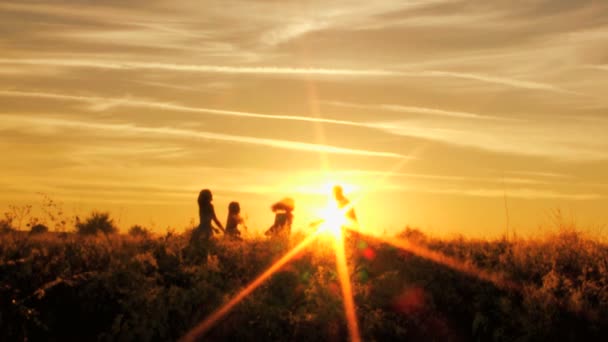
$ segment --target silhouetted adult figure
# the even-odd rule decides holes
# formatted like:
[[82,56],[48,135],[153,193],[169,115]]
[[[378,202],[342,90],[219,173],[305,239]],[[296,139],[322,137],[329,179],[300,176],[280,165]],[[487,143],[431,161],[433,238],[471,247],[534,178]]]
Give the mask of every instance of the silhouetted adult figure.
[[288,239],[290,235],[291,231],[291,227],[293,222],[293,213],[292,213],[295,208],[295,204],[293,199],[289,198],[285,198],[278,202],[277,202],[271,206],[271,210],[275,213],[275,220],[273,224],[265,233],[265,235],[274,238]]
[[244,218],[240,214],[240,204],[234,201],[229,203],[227,220],[225,230],[225,236],[231,238],[240,240],[241,233],[238,228],[239,225],[242,225],[245,230],[246,228]]
[[356,223],[357,221],[356,215],[353,207],[348,199],[344,196],[342,187],[339,185],[333,186],[333,192],[334,198],[339,208],[345,210],[345,214],[350,223]]
[[[209,189],[205,189],[200,192],[198,197],[199,215],[199,226],[193,230],[190,243],[196,249],[202,249],[204,254],[206,255],[208,246],[208,243],[214,232],[218,233],[225,230],[224,229],[221,223],[217,218],[212,203],[212,194]],[[212,220],[219,228],[219,229],[212,226]]]

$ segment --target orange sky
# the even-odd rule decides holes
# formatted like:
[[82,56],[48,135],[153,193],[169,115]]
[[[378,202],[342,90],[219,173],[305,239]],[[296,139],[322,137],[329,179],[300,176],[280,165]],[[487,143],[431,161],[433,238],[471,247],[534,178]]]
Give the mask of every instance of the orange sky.
[[583,228],[596,230],[608,221],[608,96],[608,2],[587,0],[475,1],[444,0],[380,1],[194,1],[19,1],[0,2],[0,146],[4,157],[0,174],[0,209],[12,204],[39,204],[42,192],[63,203],[67,212],[85,215],[94,208],[110,211],[124,229],[135,223],[162,229],[170,225],[182,230],[195,215],[198,190],[210,187],[218,214],[223,221],[228,201],[239,200],[254,232],[263,230],[272,223],[271,203],[287,195],[296,198],[296,228],[305,226],[326,199],[324,192],[332,182],[345,183],[350,198],[361,198],[356,207],[364,226],[392,233],[409,224],[434,234],[462,233],[471,236],[496,236],[506,231],[505,201],[511,228],[521,234],[533,234],[551,223],[551,211],[560,209]]

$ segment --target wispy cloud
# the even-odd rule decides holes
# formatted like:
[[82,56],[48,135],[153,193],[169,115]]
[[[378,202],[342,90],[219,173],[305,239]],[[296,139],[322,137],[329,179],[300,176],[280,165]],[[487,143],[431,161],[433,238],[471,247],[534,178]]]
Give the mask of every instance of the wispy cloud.
[[[349,0],[334,3],[330,2],[290,3],[282,3],[281,10],[283,15],[278,17],[271,11],[276,9],[276,4],[260,2],[253,5],[257,11],[264,14],[256,16],[271,28],[263,30],[260,36],[260,41],[264,44],[273,46],[297,40],[306,34],[336,30],[349,30],[356,26],[359,30],[365,27],[365,23],[370,20],[376,23],[378,18],[385,14],[410,9],[422,8],[431,4],[446,1],[444,0],[411,0],[402,2],[386,1],[371,1]],[[242,11],[231,14],[243,16]],[[309,11],[310,7],[315,7],[319,10]],[[386,18],[380,22],[387,22]]]
[[329,21],[325,20],[320,20],[305,20],[298,22],[288,24],[282,27],[271,30],[263,33],[260,39],[262,43],[270,45],[276,45],[287,42],[306,33],[329,27]]
[[[583,121],[573,125],[557,122],[541,127],[525,122],[481,115],[476,113],[397,105],[364,105],[340,102],[327,102],[331,105],[363,109],[413,113],[443,117],[450,117],[475,120],[464,120],[460,123],[427,119],[391,120],[380,122],[363,122],[326,118],[291,115],[277,115],[196,107],[144,99],[95,97],[42,92],[30,92],[5,90],[0,92],[0,96],[36,98],[86,103],[89,110],[104,111],[114,107],[149,108],[170,111],[269,120],[281,120],[299,122],[312,122],[372,129],[392,134],[432,140],[460,146],[472,147],[495,152],[543,156],[562,159],[587,160],[600,160],[608,158],[602,146],[608,145],[606,139],[596,139],[592,133],[600,129],[595,125],[585,125]],[[587,127],[589,135],[581,135],[581,125]],[[39,127],[39,129],[49,130],[53,127]],[[483,120],[484,124],[474,124]]]
[[93,157],[97,158],[101,156],[106,156],[112,158],[141,158],[152,157],[160,159],[180,159],[188,154],[185,148],[181,147],[166,147],[143,145],[145,146],[132,146],[128,149],[126,149],[122,146],[86,146],[86,148],[78,148],[69,156],[73,159],[81,157],[89,158]]
[[159,70],[183,72],[213,73],[228,74],[289,75],[309,75],[332,76],[365,76],[369,77],[386,76],[397,76],[401,74],[397,71],[378,69],[351,69],[329,68],[304,68],[288,67],[266,66],[251,66],[247,67],[237,66],[204,65],[198,64],[181,64],[149,62],[129,61],[113,61],[82,59],[12,59],[0,58],[0,64],[26,65],[68,67],[80,67],[104,69],[125,70]]
[[539,124],[532,122],[499,122],[487,121],[480,125],[472,121],[444,122],[437,120],[410,119],[412,120],[397,120],[374,123],[375,127],[383,128],[388,132],[399,135],[421,138],[446,143],[453,146],[470,147],[488,151],[528,156],[540,156],[562,160],[577,161],[608,160],[608,140],[604,135],[605,127],[572,120]]
[[608,65],[591,65],[593,66],[589,66],[595,69],[606,71],[608,71]]
[[74,4],[66,5],[63,6],[59,4],[30,3],[18,2],[14,3],[4,2],[0,4],[0,10],[11,12],[21,12],[39,14],[62,17],[77,18],[86,18],[89,20],[99,20],[105,18],[111,18],[117,22],[121,19],[125,19],[128,14],[131,13],[130,19],[134,19],[137,14],[133,11],[122,10],[115,8],[106,7],[104,8],[99,7],[96,9],[103,9],[103,14],[99,13],[88,8]]
[[530,189],[523,188],[521,189],[510,189],[506,191],[499,189],[421,189],[421,191],[443,194],[463,195],[467,196],[486,197],[504,197],[505,195],[511,198],[534,199],[555,199],[578,200],[595,200],[605,198],[602,195],[594,193],[564,193],[555,191]]
[[570,175],[559,173],[552,172],[530,171],[520,170],[517,170],[513,171],[506,171],[506,173],[518,175],[533,176],[544,178],[563,179],[572,178],[572,176]]
[[[199,92],[211,89],[215,87],[212,85],[205,85],[204,87],[182,86],[169,83],[162,82],[146,81],[139,81],[135,80],[131,82],[147,86],[160,88],[165,89],[169,89],[190,92]],[[226,86],[229,87],[229,85]]]
[[131,124],[120,124],[98,123],[47,117],[35,117],[37,118],[8,115],[0,115],[3,119],[3,123],[14,123],[25,124],[28,126],[38,126],[62,128],[72,128],[85,129],[99,131],[107,131],[126,134],[153,135],[168,137],[184,138],[191,139],[205,139],[226,142],[232,142],[299,151],[362,156],[394,158],[406,158],[408,157],[392,152],[376,151],[302,142],[245,136],[222,134],[210,132],[181,129],[166,127],[153,127],[139,126]]
[[195,113],[200,113],[223,116],[244,117],[249,118],[275,120],[280,120],[323,123],[350,126],[370,128],[376,128],[371,124],[347,120],[343,120],[315,117],[291,115],[277,115],[237,111],[206,108],[187,106],[178,104],[148,100],[135,99],[127,97],[123,98],[109,98],[73,95],[44,92],[29,92],[8,90],[0,91],[0,96],[36,98],[56,100],[81,102],[89,104],[88,108],[95,111],[104,111],[114,107],[152,108],[162,110]]
[[185,64],[132,61],[114,61],[90,59],[14,59],[0,58],[0,64],[88,68],[119,70],[157,70],[177,72],[232,74],[271,75],[290,75],[294,76],[301,75],[330,76],[353,77],[418,77],[451,78],[462,79],[523,89],[548,91],[565,94],[579,94],[577,93],[551,84],[480,74],[433,70],[403,70],[375,69],[312,68],[268,66],[225,66],[219,65]]
[[447,110],[415,106],[407,106],[391,104],[379,104],[367,105],[336,101],[325,101],[324,103],[334,106],[348,108],[372,110],[380,110],[416,114],[435,115],[440,116],[469,119],[490,120],[505,120],[505,118],[489,116],[468,112]]
[[419,173],[395,172],[389,172],[370,170],[346,170],[334,173],[341,176],[367,176],[371,177],[382,176],[388,176],[391,178],[398,177],[438,181],[452,182],[473,184],[474,183],[489,183],[500,184],[504,183],[509,184],[533,184],[537,185],[544,184],[551,184],[550,182],[527,178],[507,177],[500,178],[496,177],[483,177],[447,175],[443,174]]
[[484,74],[447,71],[437,70],[413,70],[411,71],[404,71],[400,74],[404,76],[421,77],[446,78],[451,78],[468,80],[505,86],[513,88],[548,91],[556,93],[576,95],[580,95],[582,94],[551,84],[511,78],[488,75]]
[[526,188],[512,188],[508,189],[486,188],[477,188],[469,186],[465,187],[451,187],[419,186],[409,186],[389,185],[378,190],[390,191],[437,194],[473,197],[501,198],[506,195],[510,198],[514,198],[530,200],[544,200],[549,199],[572,200],[579,201],[604,199],[606,196],[596,193],[578,193],[562,192],[558,191]]

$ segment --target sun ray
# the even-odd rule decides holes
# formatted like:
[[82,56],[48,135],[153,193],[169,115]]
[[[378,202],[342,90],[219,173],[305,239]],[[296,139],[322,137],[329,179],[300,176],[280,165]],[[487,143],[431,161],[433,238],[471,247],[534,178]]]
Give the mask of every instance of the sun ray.
[[356,312],[356,307],[354,302],[352,286],[346,255],[345,248],[344,230],[348,227],[357,224],[348,215],[348,211],[351,206],[349,205],[343,208],[338,207],[337,203],[330,204],[320,213],[321,219],[311,224],[317,227],[316,232],[330,238],[333,243],[333,248],[335,253],[336,267],[340,284],[345,315],[350,341],[358,342],[361,341]]
[[[437,263],[485,281],[488,281],[501,288],[519,290],[519,285],[507,279],[500,273],[484,270],[471,264],[465,263],[455,258],[451,257],[417,244],[411,241],[402,239],[385,237],[379,236],[363,230],[359,224],[349,225],[348,229],[389,244]],[[407,160],[400,160],[389,170],[384,173],[376,182],[379,183],[390,177],[403,167]],[[341,210],[347,211],[354,207],[356,203],[361,201],[365,194],[361,194]],[[421,153],[425,145],[416,147],[412,155]]]
[[361,341],[353,294],[346,257],[343,234],[341,228],[338,234],[334,238],[334,247],[336,259],[336,266],[341,287],[342,292],[342,296],[346,319],[348,329],[350,338],[350,341],[355,342]]
[[513,290],[519,290],[520,288],[517,284],[505,278],[501,273],[484,270],[474,265],[470,264],[420,245],[408,240],[396,238],[386,237],[371,234],[355,228],[350,228],[351,230],[406,251],[410,252],[418,256],[434,262],[438,264],[446,266],[460,272],[494,284],[499,288]]
[[316,239],[318,234],[316,232],[308,236],[267,269],[266,271],[248,285],[228,302],[188,332],[181,340],[184,342],[195,341],[207,332],[220,320],[226,315],[239,303],[261,285],[265,281],[276,272],[279,270],[295,256],[308,246],[312,242]]

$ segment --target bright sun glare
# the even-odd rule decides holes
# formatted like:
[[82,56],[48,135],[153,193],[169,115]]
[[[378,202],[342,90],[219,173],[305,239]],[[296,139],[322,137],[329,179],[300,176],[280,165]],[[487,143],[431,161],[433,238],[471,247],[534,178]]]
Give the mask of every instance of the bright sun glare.
[[319,232],[329,235],[329,236],[337,239],[341,237],[342,229],[348,222],[344,211],[339,208],[336,205],[330,204],[320,213],[320,216],[322,221],[319,228]]
[[[333,183],[329,182],[324,184],[324,192],[330,196],[326,207],[318,210],[316,215],[319,219],[312,225],[317,226],[317,231],[322,236],[326,236],[335,240],[341,241],[343,236],[342,234],[344,228],[352,228],[354,222],[349,217],[348,213],[352,208],[352,204],[342,207],[338,204],[338,200],[334,197],[334,188],[338,183]],[[346,188],[351,189],[356,188],[355,186],[348,184],[346,186],[340,185],[342,189]]]

